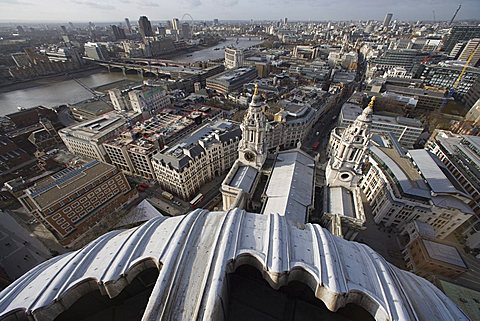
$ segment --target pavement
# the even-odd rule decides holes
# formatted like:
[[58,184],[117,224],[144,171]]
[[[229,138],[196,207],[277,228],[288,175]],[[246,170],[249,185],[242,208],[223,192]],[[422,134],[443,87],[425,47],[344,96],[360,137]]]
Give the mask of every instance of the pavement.
[[376,224],[373,219],[373,216],[371,208],[365,198],[363,201],[366,218],[366,230],[360,232],[354,241],[365,244],[369,246],[385,258],[389,262],[402,269],[407,269],[403,258],[401,241],[400,237],[393,229],[385,228]]

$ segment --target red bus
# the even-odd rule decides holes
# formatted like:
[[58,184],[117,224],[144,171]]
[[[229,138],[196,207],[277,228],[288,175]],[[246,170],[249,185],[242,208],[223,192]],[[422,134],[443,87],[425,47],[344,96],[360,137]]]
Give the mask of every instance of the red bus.
[[190,203],[191,208],[196,208],[196,207],[198,204],[203,198],[203,194],[201,193],[199,193],[196,197],[191,200]]

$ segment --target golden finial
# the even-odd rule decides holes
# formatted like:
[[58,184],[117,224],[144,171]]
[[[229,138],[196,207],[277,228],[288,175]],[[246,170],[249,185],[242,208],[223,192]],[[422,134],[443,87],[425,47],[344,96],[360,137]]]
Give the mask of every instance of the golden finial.
[[254,95],[258,95],[259,93],[259,87],[257,82],[255,85]]
[[376,99],[376,98],[374,95],[371,99],[370,103],[368,105],[369,108],[373,109]]

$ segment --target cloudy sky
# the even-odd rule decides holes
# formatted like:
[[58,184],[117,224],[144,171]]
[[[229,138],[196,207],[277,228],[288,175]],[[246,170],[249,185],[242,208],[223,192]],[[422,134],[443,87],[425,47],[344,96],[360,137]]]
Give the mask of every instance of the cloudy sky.
[[291,20],[345,20],[368,19],[382,20],[387,12],[392,12],[395,18],[402,20],[432,20],[434,10],[438,20],[449,20],[460,2],[463,6],[456,18],[461,19],[480,18],[480,0],[0,0],[0,21],[100,21],[111,22],[122,21],[124,17],[129,17],[132,21],[137,20],[140,15],[146,15],[152,20],[166,20],[175,17],[181,18],[185,13],[189,13],[196,20],[210,20],[214,18],[225,19],[240,19],[244,20],[277,19],[287,17]]

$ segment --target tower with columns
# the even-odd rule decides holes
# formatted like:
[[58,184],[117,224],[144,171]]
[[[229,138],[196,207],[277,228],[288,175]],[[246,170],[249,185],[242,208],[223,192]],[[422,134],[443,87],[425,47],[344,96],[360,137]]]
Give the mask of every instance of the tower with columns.
[[370,103],[350,126],[344,130],[339,141],[335,142],[335,146],[330,146],[331,150],[331,157],[327,165],[326,172],[326,182],[328,186],[342,186],[348,188],[353,188],[357,186],[362,173],[362,168],[370,142],[373,108],[375,101],[375,97],[372,97]]
[[261,103],[258,88],[258,84],[256,84],[253,97],[243,121],[240,126],[242,131],[242,138],[239,144],[238,150],[239,152],[239,159],[243,164],[254,167],[259,170],[263,165],[267,157],[267,150],[268,148],[266,140],[267,122],[263,109],[263,104]]

